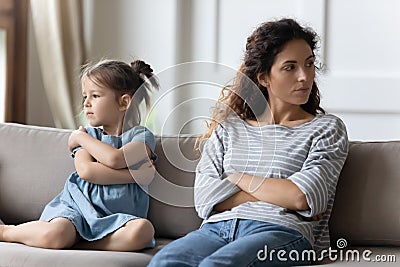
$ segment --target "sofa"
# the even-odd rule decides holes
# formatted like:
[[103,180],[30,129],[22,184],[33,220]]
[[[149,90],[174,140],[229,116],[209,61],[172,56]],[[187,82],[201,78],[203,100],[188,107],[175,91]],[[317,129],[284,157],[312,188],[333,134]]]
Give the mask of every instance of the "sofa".
[[[400,261],[400,141],[374,142],[359,142],[351,141],[350,150],[339,180],[330,226],[332,244],[324,260],[315,263],[316,265],[379,266],[394,266],[398,264],[394,260]],[[157,175],[149,188],[150,204],[148,217],[155,227],[156,233],[156,248],[135,252],[117,252],[70,249],[66,250],[54,250],[29,247],[21,244],[0,242],[0,267],[27,266],[31,267],[56,266],[146,266],[154,254],[169,242],[199,227],[201,220],[197,215],[193,206],[193,194],[194,172],[200,153],[193,149],[196,137],[188,135],[157,136],[156,152],[159,156],[156,165]],[[7,224],[17,224],[38,219],[46,203],[61,191],[66,179],[74,169],[73,162],[67,147],[67,141],[71,130],[7,123],[0,123],[0,219]]]

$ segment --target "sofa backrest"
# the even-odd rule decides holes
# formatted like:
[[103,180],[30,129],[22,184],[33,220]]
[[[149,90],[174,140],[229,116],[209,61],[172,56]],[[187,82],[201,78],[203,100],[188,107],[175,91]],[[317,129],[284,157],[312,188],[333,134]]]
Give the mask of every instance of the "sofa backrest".
[[149,187],[149,194],[151,198],[149,212],[149,218],[157,229],[156,234],[163,237],[169,237],[174,238],[182,236],[200,226],[202,220],[198,217],[194,207],[193,190],[195,175],[195,168],[200,157],[200,153],[195,151],[194,148],[196,136],[186,136],[182,135],[179,137],[172,136],[168,137],[156,137],[156,153],[158,157],[156,164],[157,172],[153,181]]
[[[330,225],[332,241],[342,238],[346,239],[349,245],[400,245],[400,197],[398,197],[400,189],[400,140],[390,142],[351,142],[349,154],[339,180]],[[67,147],[67,141],[71,131],[51,128],[5,123],[0,123],[0,218],[7,223],[15,224],[37,219],[48,202],[61,191],[66,179],[74,169],[73,162]],[[150,201],[149,219],[154,223],[157,236],[175,238],[199,227],[201,221],[193,207],[193,197],[194,171],[200,155],[194,148],[196,136],[182,136],[157,137],[156,151],[158,158],[156,164],[157,174],[149,189]]]
[[400,245],[400,141],[389,141],[385,142],[351,142],[349,153],[338,182],[335,199],[330,222],[331,238],[334,244],[341,238],[345,238],[349,244],[356,245]]
[[71,174],[74,169],[74,165],[67,147],[67,141],[71,131],[67,130],[5,123],[7,124],[0,124],[0,217],[5,223],[15,224],[38,219],[45,205],[59,193],[63,187],[67,177]]

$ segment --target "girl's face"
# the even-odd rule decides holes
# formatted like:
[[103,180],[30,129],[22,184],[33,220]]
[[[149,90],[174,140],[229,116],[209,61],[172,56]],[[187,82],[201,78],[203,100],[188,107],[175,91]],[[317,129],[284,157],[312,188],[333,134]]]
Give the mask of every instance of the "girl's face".
[[259,75],[260,84],[267,88],[269,96],[269,104],[271,108],[276,107],[280,107],[284,108],[291,105],[295,105],[298,106],[307,103],[311,91],[315,76],[315,68],[314,64],[315,58],[311,49],[307,42],[301,39],[290,41],[284,45],[282,51],[278,53],[273,64],[269,75],[267,74],[263,74]]
[[84,101],[83,105],[83,109],[86,117],[88,121],[91,126],[96,127],[103,126],[105,130],[107,128],[113,129],[117,126],[121,125],[123,118],[125,109],[123,105],[117,101],[116,95],[112,89],[99,86],[87,77],[82,78],[82,93]]

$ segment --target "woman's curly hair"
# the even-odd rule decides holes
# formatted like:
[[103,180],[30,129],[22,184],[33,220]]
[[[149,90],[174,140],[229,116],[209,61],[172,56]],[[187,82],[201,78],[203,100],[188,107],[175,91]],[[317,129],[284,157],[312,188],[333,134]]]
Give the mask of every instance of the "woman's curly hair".
[[[265,111],[269,98],[267,89],[258,82],[258,74],[265,73],[269,75],[273,64],[278,53],[282,51],[283,47],[287,42],[300,39],[306,41],[314,55],[319,40],[317,35],[312,29],[300,26],[295,20],[286,18],[281,20],[265,22],[259,25],[247,39],[246,48],[243,61],[232,84],[224,87],[212,113],[212,117],[207,130],[203,135],[199,137],[198,141],[202,141],[210,137],[214,128],[231,114],[235,114],[244,120],[249,119],[253,120]],[[300,106],[307,112],[314,115],[325,112],[320,106],[320,92],[314,79],[308,102]]]

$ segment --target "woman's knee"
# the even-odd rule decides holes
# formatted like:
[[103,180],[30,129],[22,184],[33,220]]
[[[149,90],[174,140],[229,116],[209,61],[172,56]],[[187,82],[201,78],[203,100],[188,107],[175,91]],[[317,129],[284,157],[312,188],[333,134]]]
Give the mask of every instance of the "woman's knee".
[[[149,264],[148,267],[183,267],[198,266],[199,262],[204,258],[199,255],[197,255],[191,251],[190,252],[185,250],[179,249],[182,246],[176,246],[176,239],[171,246],[171,243],[169,244],[154,255]],[[178,243],[182,240],[178,239]]]
[[223,246],[223,242],[217,240],[211,236],[202,234],[199,230],[188,233],[185,237],[183,237],[173,241],[160,250],[152,259],[149,266],[178,267],[198,266],[201,261],[206,257]]

